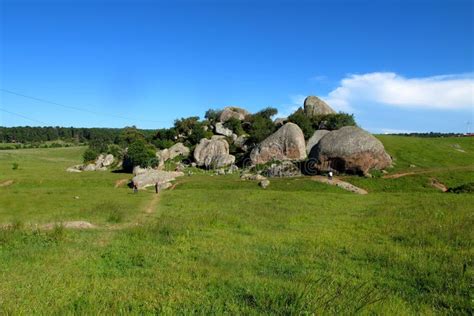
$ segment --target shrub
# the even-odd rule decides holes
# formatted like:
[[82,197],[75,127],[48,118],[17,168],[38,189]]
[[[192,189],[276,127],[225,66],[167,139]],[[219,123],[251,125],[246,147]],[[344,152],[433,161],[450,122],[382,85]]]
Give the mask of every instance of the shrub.
[[353,114],[349,114],[340,112],[342,113],[324,115],[320,116],[316,116],[313,120],[314,120],[313,125],[316,129],[321,129],[336,130],[341,128],[345,126],[356,126],[356,123]]
[[205,116],[205,117],[208,121],[212,123],[217,121],[221,113],[221,111],[220,110],[210,109],[206,111]]
[[315,130],[313,123],[311,120],[304,112],[300,107],[297,111],[288,117],[288,121],[297,124],[301,129],[306,139],[310,138],[313,134]]
[[273,121],[269,118],[263,116],[257,115],[252,115],[249,120],[248,124],[245,125],[246,131],[249,135],[248,142],[256,144],[262,141],[274,132],[275,128]]
[[119,159],[123,156],[123,152],[121,147],[115,144],[110,144],[108,147],[107,153],[110,154],[112,154],[115,158],[119,158]]
[[86,163],[94,161],[98,157],[99,153],[96,151],[90,148],[89,148],[84,152],[83,157],[83,162]]
[[135,166],[148,167],[152,165],[156,160],[155,150],[153,146],[148,144],[142,140],[137,140],[130,145],[126,154],[123,161],[123,166],[124,170],[128,171],[132,171]]
[[229,120],[224,123],[224,125],[225,127],[230,129],[236,134],[239,136],[245,133],[245,132],[242,126],[242,122],[239,120],[233,117],[232,116]]
[[19,168],[19,164],[15,162],[12,164],[12,169],[15,170],[17,170]]
[[458,193],[456,194],[463,193],[474,193],[474,182],[470,182],[456,187],[450,188],[449,188],[447,192],[454,193]]

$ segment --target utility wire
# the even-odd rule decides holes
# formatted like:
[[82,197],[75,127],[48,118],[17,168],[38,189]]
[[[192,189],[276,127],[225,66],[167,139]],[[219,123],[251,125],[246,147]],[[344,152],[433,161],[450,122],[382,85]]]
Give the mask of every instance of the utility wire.
[[21,114],[9,111],[2,108],[0,108],[0,111],[23,118],[37,123],[43,124],[46,125],[44,126],[49,125],[44,122],[28,117]]
[[129,121],[139,121],[157,123],[167,123],[170,121],[163,121],[151,120],[135,118],[127,117],[113,114],[109,114],[93,111],[83,108],[78,107],[55,102],[23,94],[12,91],[6,89],[0,88],[0,91],[14,95],[26,98],[40,102],[54,105],[78,111],[87,112],[87,113],[102,116],[113,117]]

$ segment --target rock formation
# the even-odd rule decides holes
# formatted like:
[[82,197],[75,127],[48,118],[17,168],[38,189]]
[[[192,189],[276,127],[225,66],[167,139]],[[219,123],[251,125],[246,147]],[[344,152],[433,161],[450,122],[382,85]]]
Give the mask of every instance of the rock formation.
[[157,183],[163,189],[169,186],[168,182],[175,180],[176,177],[182,176],[185,174],[182,172],[171,172],[152,169],[146,169],[145,171],[140,173],[133,177],[132,182],[140,189],[144,188],[148,186],[153,186]]
[[308,139],[306,146],[306,151],[309,156],[311,150],[320,140],[320,139],[328,133],[331,131],[325,130],[316,130],[312,136]]
[[219,121],[223,123],[227,121],[231,118],[235,118],[241,121],[244,120],[247,115],[249,115],[249,112],[244,109],[237,107],[225,107],[222,111],[219,117]]
[[280,161],[287,160],[302,160],[306,158],[306,151],[304,135],[300,128],[295,123],[287,123],[255,147],[250,154],[250,158],[253,164],[262,164],[274,160]]
[[317,144],[312,148],[309,156],[315,163],[317,168],[321,171],[328,171],[332,169],[337,171],[362,174],[366,174],[372,169],[382,169],[390,166],[392,161],[390,156],[386,153],[383,145],[379,140],[369,133],[357,127],[351,126],[347,126],[338,130],[332,131],[323,136]]
[[194,151],[194,158],[198,166],[204,166],[207,168],[212,168],[217,169],[229,165],[233,164],[235,161],[235,157],[229,154],[229,145],[225,139],[214,138],[210,140],[203,138],[200,142],[196,147]]
[[305,99],[304,104],[304,111],[307,116],[312,117],[318,115],[323,115],[332,114],[336,113],[329,105],[319,98],[315,96],[309,96]]

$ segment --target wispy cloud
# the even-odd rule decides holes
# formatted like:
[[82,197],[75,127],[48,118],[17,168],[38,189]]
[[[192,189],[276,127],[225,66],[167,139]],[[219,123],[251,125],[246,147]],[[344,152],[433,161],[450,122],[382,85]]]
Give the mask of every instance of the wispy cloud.
[[343,79],[338,87],[330,92],[324,99],[335,109],[341,111],[353,111],[358,104],[366,103],[407,108],[448,110],[466,109],[470,109],[474,108],[474,74],[459,74],[436,76],[417,78],[407,78],[392,72],[376,72],[357,75],[350,75]]

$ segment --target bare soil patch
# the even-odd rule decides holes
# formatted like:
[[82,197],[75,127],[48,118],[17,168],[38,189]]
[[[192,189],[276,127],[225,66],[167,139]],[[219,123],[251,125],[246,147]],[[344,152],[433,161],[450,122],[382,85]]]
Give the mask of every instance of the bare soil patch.
[[12,185],[14,182],[14,180],[5,180],[1,182],[0,183],[0,187],[4,187]]
[[358,194],[364,195],[369,193],[367,191],[352,184],[333,177],[333,179],[330,179],[326,177],[322,176],[312,176],[311,179],[318,182],[336,186],[348,191]]

